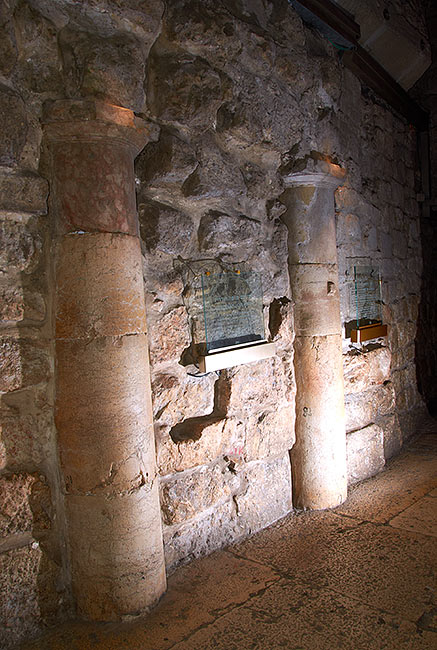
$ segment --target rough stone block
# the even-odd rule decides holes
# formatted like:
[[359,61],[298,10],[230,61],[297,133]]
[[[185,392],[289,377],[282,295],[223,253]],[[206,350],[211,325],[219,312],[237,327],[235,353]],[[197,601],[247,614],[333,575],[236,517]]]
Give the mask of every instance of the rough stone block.
[[46,458],[53,440],[53,406],[47,394],[46,384],[42,384],[13,392],[3,396],[0,411],[1,444],[0,463],[0,469],[6,469],[10,471],[18,471],[24,467],[38,467]]
[[380,384],[389,379],[390,375],[391,356],[389,348],[385,347],[380,347],[375,349],[367,350],[364,353],[355,351],[351,351],[343,356],[343,365],[345,388],[345,394],[354,393],[358,393],[375,385]]
[[246,442],[244,448],[244,455],[248,460],[261,459],[278,456],[291,449],[295,441],[295,415],[294,404],[290,404],[280,408],[278,404],[277,410],[265,412],[258,416],[253,416],[249,417],[246,429]]
[[182,57],[179,51],[169,51],[159,38],[149,56],[149,68],[147,78],[147,102],[152,114],[161,120],[183,124],[196,128],[204,129],[212,126],[217,110],[229,93],[230,84],[226,75],[210,66],[206,60],[186,53]]
[[233,415],[261,412],[283,400],[286,401],[288,391],[294,386],[292,372],[280,358],[274,357],[270,359],[243,365],[229,372],[230,380],[230,393],[226,408],[227,415]]
[[399,422],[399,418],[397,414],[393,415],[385,416],[378,420],[378,425],[383,429],[384,445],[384,455],[386,460],[387,460],[399,453],[402,446],[403,440],[402,433]]
[[138,238],[127,235],[104,233],[73,234],[62,238],[57,251],[56,275],[57,279],[56,338],[66,339],[91,338],[98,336],[120,336],[146,332],[146,325],[144,291],[140,245]]
[[212,413],[214,406],[214,386],[218,378],[214,373],[201,377],[190,377],[184,369],[181,374],[156,373],[152,382],[152,393],[153,407],[155,420],[161,424],[174,425],[188,418],[199,416],[205,416]]
[[61,31],[59,41],[63,56],[64,77],[69,96],[98,97],[116,105],[125,107],[135,111],[142,111],[144,102],[144,89],[145,63],[141,45],[134,35],[120,31],[115,35],[107,35],[103,38],[96,34],[72,29],[68,27]]
[[185,307],[178,307],[156,320],[150,319],[149,326],[149,334],[150,356],[152,366],[169,361],[179,361],[183,352],[190,344],[188,321],[188,316]]
[[44,297],[36,288],[22,284],[22,279],[11,274],[9,278],[2,281],[0,285],[0,321],[18,322],[24,320],[43,321],[46,314],[46,307]]
[[197,557],[206,555],[228,544],[235,542],[246,534],[243,524],[236,515],[235,506],[232,499],[220,504],[216,504],[212,510],[202,513],[197,517],[181,524],[172,526],[164,526],[163,532],[165,555],[167,571],[171,572],[178,565],[192,560]]
[[256,236],[260,226],[252,220],[248,219],[243,216],[232,216],[211,210],[209,213],[203,216],[200,222],[198,233],[199,245],[201,250],[206,251],[222,251],[238,247],[245,244],[248,245]]
[[28,122],[25,105],[23,100],[19,94],[4,85],[0,84],[0,132],[2,136],[0,140],[0,165],[14,165],[18,162],[26,140],[28,126]]
[[14,648],[21,641],[30,636],[35,634],[40,630],[41,616],[38,600],[39,594],[39,588],[38,584],[40,563],[42,554],[37,544],[0,554],[0,644],[2,648]]
[[0,267],[4,272],[13,270],[30,272],[37,262],[42,247],[41,236],[37,229],[38,225],[36,221],[32,220],[20,222],[7,219],[0,222]]
[[68,492],[118,493],[135,489],[140,485],[149,485],[155,476],[155,455],[150,394],[148,390],[149,376],[146,336],[139,334],[131,336],[75,341],[56,341],[58,359],[56,418],[61,461],[65,474],[65,483]]
[[49,362],[48,351],[44,349],[45,345],[44,342],[26,339],[17,339],[13,337],[5,337],[0,339],[0,391],[12,391],[48,380],[50,376],[50,366]]
[[24,474],[16,474],[4,475],[0,477],[0,536],[3,537],[9,535],[31,531],[33,524],[33,517],[30,502],[33,485],[37,479],[36,475]]
[[345,396],[346,428],[347,432],[362,428],[370,424],[375,422],[378,418],[392,413],[397,405],[397,394],[395,398],[394,386],[390,381],[385,384],[379,385],[357,394],[352,393]]
[[140,234],[149,252],[157,250],[173,256],[183,255],[187,248],[191,243],[191,238],[194,231],[194,224],[191,217],[176,210],[166,205],[161,204],[155,201],[149,201],[139,204]]
[[66,502],[72,563],[72,580],[79,613],[93,620],[113,620],[128,614],[135,614],[155,604],[165,589],[165,575],[157,481],[152,486],[143,485],[125,495],[109,497],[67,495]]
[[30,173],[25,174],[23,173],[4,173],[0,174],[0,209],[15,212],[19,212],[39,214],[46,214],[47,210],[48,184],[46,180],[36,174]]
[[220,463],[213,466],[205,466],[176,477],[168,478],[161,481],[161,505],[164,523],[168,525],[177,524],[191,518],[230,496],[231,491],[224,475],[226,471]]
[[382,428],[376,425],[371,425],[348,434],[346,438],[348,479],[348,484],[350,485],[370,477],[382,470],[385,464],[384,449],[384,434]]
[[256,461],[245,466],[244,471],[246,489],[240,493],[234,496],[240,525],[245,529],[247,535],[253,533],[267,526],[289,513],[292,507],[291,470],[289,456],[287,452],[284,456],[266,461]]

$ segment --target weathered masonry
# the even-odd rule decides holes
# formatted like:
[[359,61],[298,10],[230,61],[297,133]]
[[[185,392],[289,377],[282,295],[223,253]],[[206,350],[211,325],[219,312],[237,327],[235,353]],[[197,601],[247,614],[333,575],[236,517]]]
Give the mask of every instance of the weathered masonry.
[[[424,8],[420,0],[373,2],[370,14],[354,1],[320,2],[275,0],[163,1],[5,0],[0,10],[0,284],[1,334],[0,357],[0,646],[10,648],[66,616],[108,621],[150,610],[166,590],[166,576],[183,563],[260,530],[294,510],[332,508],[347,499],[347,486],[379,472],[416,430],[427,408],[435,408],[435,276],[432,272],[435,195],[429,181],[436,154],[426,143],[435,133],[434,76]],[[206,306],[212,311],[216,350],[208,350],[204,323]],[[207,276],[223,302],[219,308],[203,301]],[[410,54],[394,66],[384,47]],[[246,278],[258,277],[255,301]],[[230,305],[245,305],[242,317],[231,313]]]

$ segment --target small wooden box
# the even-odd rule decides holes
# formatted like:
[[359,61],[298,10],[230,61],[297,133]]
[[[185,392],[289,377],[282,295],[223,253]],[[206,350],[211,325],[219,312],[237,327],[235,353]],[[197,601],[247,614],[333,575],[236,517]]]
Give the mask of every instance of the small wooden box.
[[352,329],[351,334],[351,341],[355,343],[359,343],[376,338],[387,336],[387,325],[383,325],[382,323],[374,323],[376,324],[367,325],[360,327],[357,329]]

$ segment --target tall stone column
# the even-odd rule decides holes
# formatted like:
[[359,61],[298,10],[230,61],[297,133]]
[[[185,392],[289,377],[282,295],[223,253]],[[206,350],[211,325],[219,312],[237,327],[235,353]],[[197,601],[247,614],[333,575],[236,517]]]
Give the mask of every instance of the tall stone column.
[[134,158],[150,138],[148,127],[129,110],[92,100],[61,100],[48,105],[45,115],[45,136],[49,152],[51,183],[51,213],[54,217],[56,376],[56,397],[55,412],[60,457],[64,480],[73,589],[79,614],[90,619],[109,620],[146,610],[159,599],[166,587],[162,534],[155,457],[142,268],[134,185]]
[[296,443],[292,451],[293,495],[297,508],[322,509],[339,505],[347,498],[346,443],[344,411],[344,392],[341,341],[341,330],[336,243],[334,192],[346,173],[338,166],[327,162],[311,160],[311,166],[305,171],[289,175],[285,180],[286,190],[282,198],[288,209],[282,217],[288,228],[289,268],[292,293],[295,304],[295,331],[294,358],[296,382]]

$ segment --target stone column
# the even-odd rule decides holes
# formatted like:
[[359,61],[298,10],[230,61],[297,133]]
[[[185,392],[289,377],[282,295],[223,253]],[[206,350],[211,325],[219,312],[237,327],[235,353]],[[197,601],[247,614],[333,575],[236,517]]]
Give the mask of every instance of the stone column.
[[92,100],[61,100],[48,105],[45,114],[45,137],[48,145],[51,183],[50,211],[54,218],[56,381],[55,413],[60,457],[64,480],[73,589],[79,614],[90,619],[109,620],[146,610],[159,599],[166,587],[161,521],[156,470],[142,268],[134,184],[134,158],[150,138],[148,127],[129,110]]
[[289,268],[292,293],[295,304],[295,329],[294,360],[296,380],[296,443],[292,450],[293,494],[295,505],[300,508],[321,509],[337,506],[347,498],[346,446],[340,310],[338,284],[334,198],[334,192],[346,173],[339,166],[323,161],[311,161],[311,167],[304,171],[285,177],[286,190],[282,198],[288,209],[282,217],[288,228]]

